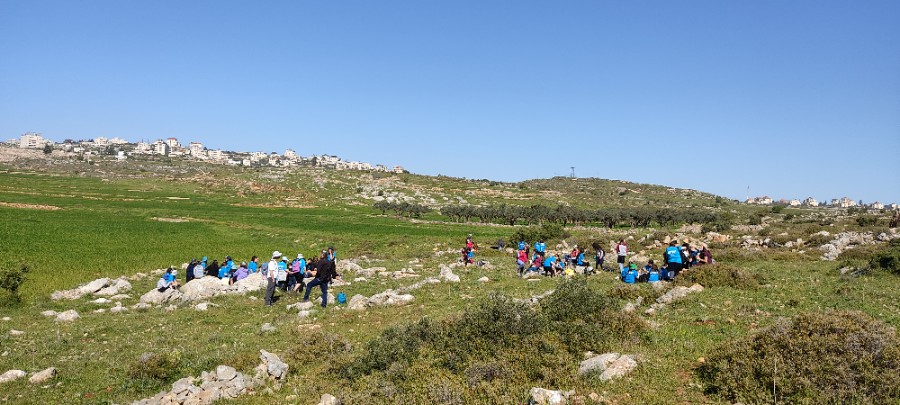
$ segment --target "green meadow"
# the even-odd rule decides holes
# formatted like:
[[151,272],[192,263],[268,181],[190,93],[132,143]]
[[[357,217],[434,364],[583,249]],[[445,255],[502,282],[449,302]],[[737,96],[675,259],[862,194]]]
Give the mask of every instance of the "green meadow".
[[[625,288],[610,271],[584,278],[588,302],[562,302],[565,313],[529,329],[492,311],[518,311],[496,303],[508,298],[525,298],[562,287],[564,280],[547,278],[529,282],[516,277],[512,255],[487,247],[499,239],[507,240],[519,226],[452,222],[433,211],[415,219],[380,214],[361,194],[373,190],[444,202],[464,198],[468,204],[516,203],[521,205],[566,203],[585,208],[628,206],[700,207],[732,213],[737,225],[748,223],[760,211],[700,192],[603,180],[538,180],[516,184],[411,175],[375,176],[369,173],[308,169],[248,169],[154,161],[98,163],[63,162],[56,167],[21,161],[0,168],[0,255],[6,269],[26,262],[30,270],[17,300],[0,290],[0,315],[12,319],[0,323],[0,372],[18,368],[30,373],[54,366],[60,375],[44,385],[30,384],[26,378],[0,385],[0,401],[8,403],[125,404],[169,388],[172,381],[226,364],[248,373],[257,363],[260,348],[282,355],[291,368],[287,382],[278,390],[262,389],[230,402],[244,404],[294,403],[313,404],[326,392],[351,403],[526,403],[531,386],[574,392],[574,403],[731,403],[730,399],[712,393],[696,371],[705,360],[732,342],[800,313],[856,309],[892,327],[900,326],[899,276],[881,270],[841,275],[841,266],[862,266],[887,243],[849,251],[835,262],[820,260],[817,247],[746,249],[740,246],[740,235],[807,240],[820,230],[886,231],[886,217],[863,226],[852,217],[805,210],[766,211],[764,230],[726,231],[731,240],[709,244],[719,263],[744,271],[758,281],[753,285],[712,285],[648,316],[643,313],[660,293],[645,285]],[[300,301],[300,295],[282,293],[274,307],[263,306],[263,292],[212,298],[210,311],[200,312],[186,304],[169,313],[162,308],[95,314],[91,299],[52,301],[49,294],[102,277],[128,276],[174,265],[183,281],[182,263],[204,256],[248,261],[253,254],[266,261],[273,250],[308,256],[333,245],[340,259],[357,259],[362,267],[414,268],[420,278],[394,279],[377,276],[345,286],[330,291],[368,296],[438,274],[440,265],[456,262],[458,254],[441,252],[459,249],[468,233],[481,245],[477,259],[489,261],[495,268],[454,268],[462,282],[431,284],[415,291],[412,305],[352,311],[332,305],[305,320],[284,306]],[[567,234],[547,244],[602,242],[633,236],[632,247],[659,261],[663,247],[646,248],[654,239],[678,233],[680,227],[608,228],[588,224],[564,229]],[[637,369],[626,377],[606,382],[576,373],[584,351],[634,353],[639,360]],[[632,317],[595,328],[576,312],[593,307],[617,320],[623,306],[641,295],[645,300]],[[147,351],[169,357],[170,362],[153,376],[140,371],[139,357]],[[40,311],[76,309],[82,317],[71,323],[57,323]],[[155,277],[134,281],[127,307],[156,285]],[[641,321],[638,330],[617,335],[633,319]],[[495,330],[480,319],[495,319],[507,329]],[[472,354],[455,362],[448,358],[459,350]],[[261,333],[262,323],[274,324],[276,332]],[[366,359],[389,359],[383,367]],[[7,333],[11,328],[26,332],[18,337]],[[391,342],[411,347],[402,353]]]

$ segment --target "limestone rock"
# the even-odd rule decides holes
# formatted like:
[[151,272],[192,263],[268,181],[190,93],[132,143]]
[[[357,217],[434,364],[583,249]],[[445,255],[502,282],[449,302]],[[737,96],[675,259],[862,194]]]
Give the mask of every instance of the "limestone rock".
[[158,305],[177,301],[182,299],[182,293],[178,290],[171,288],[169,288],[162,292],[160,292],[155,288],[140,297],[140,302],[154,305]]
[[[328,303],[335,304],[337,303],[336,298],[330,291],[327,295],[328,301]],[[315,304],[320,305],[321,305],[322,301],[322,297],[321,296],[317,298],[316,297]]]
[[693,292],[698,292],[703,291],[704,288],[699,284],[695,284],[690,287],[677,286],[672,289],[658,298],[657,298],[656,302],[659,304],[669,304],[685,297],[689,294]]
[[113,307],[109,310],[111,313],[115,313],[124,312],[128,310],[129,309],[123,306],[122,306],[121,302],[117,302],[117,305]]
[[560,391],[549,390],[536,387],[532,387],[529,393],[529,404],[542,405],[559,405],[566,404],[566,399]]
[[152,305],[142,302],[140,302],[135,304],[130,308],[137,310],[143,310],[148,309],[152,307]]
[[337,398],[330,394],[325,393],[327,394],[323,394],[320,398],[320,400],[317,405],[340,405],[341,403]]
[[488,277],[484,276],[480,278],[479,277],[478,281],[484,283],[489,282],[490,280]]
[[56,315],[56,322],[72,322],[80,317],[77,311],[73,310],[68,310],[63,312]]
[[261,272],[256,272],[241,280],[237,281],[234,285],[236,288],[235,292],[241,294],[262,290],[264,290],[267,286],[267,281]]
[[260,350],[260,358],[262,362],[266,367],[266,370],[269,376],[277,380],[285,378],[289,368],[289,366],[285,363],[276,355],[264,350]]
[[44,316],[47,317],[54,317],[58,314],[56,311],[52,310],[46,310],[40,313]]
[[267,333],[274,332],[278,329],[270,323],[264,323],[261,327],[261,332],[263,333]]
[[25,334],[25,332],[23,331],[12,329],[8,333],[12,336],[21,336]]
[[621,356],[619,353],[611,352],[592,357],[581,362],[579,366],[579,374],[583,375],[595,372],[602,372],[611,364]]
[[206,276],[190,281],[182,286],[180,290],[182,295],[181,298],[182,301],[198,301],[207,299],[218,295],[231,288],[228,284],[228,280],[210,276]]
[[216,369],[216,378],[221,381],[230,381],[237,377],[237,371],[232,367],[225,365],[219,365]]
[[92,294],[99,296],[112,296],[132,290],[132,286],[126,278],[122,277],[111,281],[110,285],[95,292]]
[[306,301],[308,302],[300,302],[292,304],[286,306],[287,309],[307,310],[312,308],[314,304],[311,302]]
[[33,384],[40,384],[50,380],[55,377],[57,373],[57,369],[54,367],[50,367],[32,375],[29,379],[29,382]]
[[460,282],[460,277],[453,272],[451,267],[442,265],[440,271],[440,278],[448,282]]
[[353,310],[363,310],[367,307],[368,298],[362,295],[356,293],[350,300],[348,304],[348,309]]
[[26,372],[21,370],[8,370],[0,376],[0,384],[8,382],[13,381],[26,376]]
[[583,375],[600,372],[599,377],[601,381],[606,381],[624,376],[634,370],[637,366],[637,362],[633,355],[623,355],[611,352],[595,356],[580,363],[579,370],[579,374]]

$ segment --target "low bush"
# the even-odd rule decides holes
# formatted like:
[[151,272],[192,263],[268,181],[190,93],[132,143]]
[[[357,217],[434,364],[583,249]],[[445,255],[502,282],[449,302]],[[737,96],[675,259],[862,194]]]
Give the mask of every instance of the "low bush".
[[[640,340],[645,323],[636,315],[622,313],[615,301],[590,288],[585,281],[576,279],[561,282],[553,294],[543,299],[535,309],[498,295],[490,296],[467,312],[439,321],[424,318],[417,322],[389,329],[366,344],[361,353],[336,364],[334,371],[348,384],[356,386],[360,401],[398,400],[387,394],[402,392],[402,397],[409,399],[435,398],[436,392],[428,388],[437,380],[445,381],[452,392],[441,391],[437,397],[455,399],[449,402],[509,403],[518,399],[509,397],[509,393],[527,391],[527,386],[552,386],[577,379],[575,366],[585,351],[603,352],[618,349],[623,343]],[[388,390],[380,388],[389,380],[393,387]]]
[[697,266],[681,272],[676,280],[676,285],[682,285],[689,286],[696,283],[708,287],[729,287],[737,289],[754,289],[759,287],[762,282],[761,278],[756,273],[729,264],[719,263],[709,265]]
[[780,320],[770,327],[741,340],[727,342],[718,348],[695,371],[706,387],[706,392],[734,402],[753,403],[772,403],[777,400],[786,403],[895,403],[900,397],[900,343],[893,328],[861,312],[836,311],[827,313],[802,313],[791,319]]
[[144,380],[159,384],[169,383],[180,377],[181,356],[179,352],[175,351],[167,354],[147,353],[142,354],[137,360],[128,367],[127,372],[128,378],[132,380]]
[[888,250],[877,253],[870,259],[869,264],[871,268],[878,270],[883,270],[900,276],[900,239],[895,239],[890,244]]
[[30,267],[26,264],[10,264],[6,263],[0,271],[0,288],[7,291],[12,301],[16,302],[20,301],[18,290],[23,285],[27,278],[26,277]]

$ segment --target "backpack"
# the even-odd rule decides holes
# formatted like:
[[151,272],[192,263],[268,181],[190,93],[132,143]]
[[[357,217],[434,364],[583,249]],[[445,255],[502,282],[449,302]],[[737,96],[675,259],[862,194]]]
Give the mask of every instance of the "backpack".
[[292,266],[292,273],[299,273],[300,271],[300,261],[301,260],[297,259],[293,261]]

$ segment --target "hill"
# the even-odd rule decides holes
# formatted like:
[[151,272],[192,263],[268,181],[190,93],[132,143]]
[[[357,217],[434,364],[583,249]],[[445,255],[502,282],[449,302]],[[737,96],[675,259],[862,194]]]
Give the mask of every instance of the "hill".
[[[0,236],[5,270],[25,261],[30,269],[19,292],[20,302],[0,290],[2,327],[23,333],[3,333],[0,371],[19,369],[32,373],[54,366],[59,373],[51,382],[31,384],[24,379],[3,383],[0,398],[12,403],[123,403],[152,396],[180,379],[227,365],[249,375],[259,362],[259,349],[278,354],[291,367],[286,380],[245,392],[234,403],[316,403],[325,392],[352,403],[524,403],[532,387],[571,391],[570,401],[619,403],[728,402],[736,400],[696,370],[729,343],[772,327],[778,319],[835,309],[859,311],[883,325],[900,326],[900,308],[896,303],[897,276],[870,263],[875,256],[888,254],[898,233],[887,216],[834,210],[760,209],[701,192],[610,180],[559,178],[510,183],[405,174],[379,174],[306,168],[250,169],[168,160],[80,161],[60,156],[21,156],[0,165]],[[513,227],[501,221],[458,221],[441,214],[443,207],[568,206],[584,211],[621,212],[643,209],[709,212],[724,223],[660,223],[655,219],[638,228],[621,219],[611,227],[587,218],[574,225],[555,222],[558,233],[548,242],[551,252],[567,252],[573,244],[608,246],[615,240],[627,239],[634,260],[660,259],[667,238],[709,245],[722,270],[682,278],[688,288],[694,280],[706,288],[669,302],[676,284],[622,286],[613,272],[575,277],[575,283],[553,278],[519,279],[510,251],[488,248],[499,239],[510,241],[516,231],[545,229],[521,219]],[[285,292],[273,308],[262,305],[263,291],[233,292],[226,286],[213,286],[220,295],[141,306],[140,297],[154,288],[160,270],[173,264],[184,281],[182,264],[193,258],[268,258],[274,250],[311,257],[327,246],[335,246],[346,283],[330,290],[364,298],[362,311],[336,304],[324,309],[296,309],[301,296]],[[633,354],[638,368],[626,376],[607,381],[577,371],[587,351]],[[50,295],[103,277],[127,280],[132,289],[108,303],[91,294],[72,300],[52,300]],[[482,245],[475,258],[488,262],[484,267],[461,267],[456,258],[467,233]],[[377,201],[418,204],[431,210],[410,218],[373,209]],[[73,322],[58,322],[40,313],[75,309],[81,317]],[[819,398],[796,396],[795,403]]]

